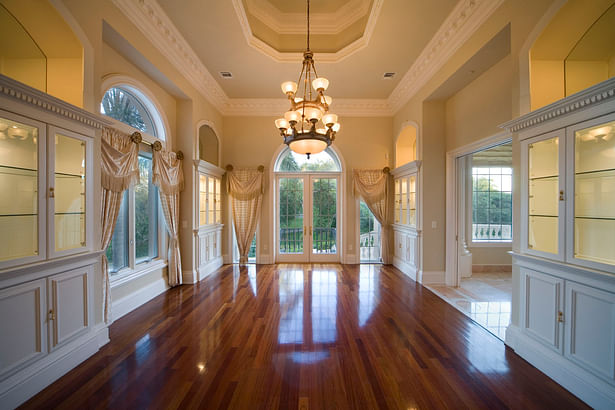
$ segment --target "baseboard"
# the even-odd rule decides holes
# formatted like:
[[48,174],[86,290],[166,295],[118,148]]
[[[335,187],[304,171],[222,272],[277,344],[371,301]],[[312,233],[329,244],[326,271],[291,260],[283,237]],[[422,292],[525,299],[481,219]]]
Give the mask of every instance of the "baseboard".
[[[597,409],[615,409],[615,390],[613,386],[566,359],[563,355],[557,353],[524,334],[519,329],[510,328],[510,337],[513,341],[516,353],[590,406]],[[509,338],[509,329],[507,329],[507,341]]]
[[10,377],[0,383],[0,409],[13,409],[20,405],[68,372],[98,351],[102,342],[109,339],[107,326],[103,324],[93,328],[87,333],[55,351]]
[[491,264],[473,264],[471,267],[471,272],[474,273],[512,273],[512,264],[497,264],[499,265]]
[[505,341],[504,339],[505,344],[514,350],[516,350],[517,342],[518,335],[520,334],[520,331],[519,327],[512,324],[511,324],[506,328],[505,335]]
[[112,320],[114,321],[118,319],[144,304],[167,290],[169,286],[164,278],[160,278],[148,285],[116,301],[113,301],[111,306]]
[[420,283],[427,285],[441,285],[445,284],[445,271],[422,271],[422,277]]
[[206,264],[202,265],[198,268],[198,272],[195,277],[195,281],[191,282],[184,282],[187,283],[196,283],[202,280],[214,272],[223,265],[223,257],[220,256],[213,259]]
[[393,258],[393,264],[396,268],[409,277],[413,280],[420,283],[421,279],[420,271],[414,266],[410,264],[395,256]]
[[273,259],[272,255],[268,254],[261,254],[257,256],[257,263],[260,264],[273,264]]
[[227,254],[224,254],[223,257],[223,263],[226,264],[231,264],[233,263],[232,258],[232,256]]
[[344,264],[359,264],[360,262],[360,255],[355,254],[349,255],[351,254],[344,255],[342,262]]
[[198,282],[198,274],[196,271],[190,270],[184,270],[186,271],[182,271],[182,284],[193,284],[197,282]]

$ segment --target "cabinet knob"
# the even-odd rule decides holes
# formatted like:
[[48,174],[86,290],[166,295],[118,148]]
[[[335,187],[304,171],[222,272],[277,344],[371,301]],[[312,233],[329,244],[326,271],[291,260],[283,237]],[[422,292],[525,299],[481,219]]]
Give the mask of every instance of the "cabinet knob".
[[55,322],[56,316],[55,318],[55,314],[53,310],[49,310],[48,315],[48,320],[54,320]]
[[55,196],[54,188],[52,187],[50,187],[49,190],[49,196],[50,198],[54,198]]
[[559,199],[560,201],[564,201],[564,192],[565,191],[561,190],[559,192]]
[[562,311],[558,311],[558,319],[557,317],[558,322],[563,323],[564,321],[564,316]]

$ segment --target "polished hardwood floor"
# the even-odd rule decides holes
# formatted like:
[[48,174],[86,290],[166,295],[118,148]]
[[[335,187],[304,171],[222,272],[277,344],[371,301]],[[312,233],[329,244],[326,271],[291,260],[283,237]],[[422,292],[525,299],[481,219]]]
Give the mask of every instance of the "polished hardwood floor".
[[186,285],[174,288],[115,322],[110,328],[111,342],[92,357],[26,403],[23,408],[60,408],[73,409],[96,408],[316,409],[519,408],[542,408],[557,409],[586,407],[580,401],[518,356],[494,336],[425,288],[409,279],[394,267],[375,265],[266,265],[243,267],[227,265],[197,285]]

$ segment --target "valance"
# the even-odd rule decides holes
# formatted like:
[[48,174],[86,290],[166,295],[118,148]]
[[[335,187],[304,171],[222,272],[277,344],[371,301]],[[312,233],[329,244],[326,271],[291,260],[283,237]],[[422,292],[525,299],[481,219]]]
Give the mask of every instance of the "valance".
[[106,127],[102,130],[101,153],[101,183],[103,188],[115,192],[122,192],[139,181],[138,159],[139,145],[141,141],[141,136],[138,132],[130,135],[112,128]]

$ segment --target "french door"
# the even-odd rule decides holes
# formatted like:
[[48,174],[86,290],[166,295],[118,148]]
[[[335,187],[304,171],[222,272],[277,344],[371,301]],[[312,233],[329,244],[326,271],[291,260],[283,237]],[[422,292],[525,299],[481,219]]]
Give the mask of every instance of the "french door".
[[276,261],[281,262],[339,262],[339,219],[338,215],[339,203],[339,174],[279,174],[276,178],[277,227],[276,242]]

